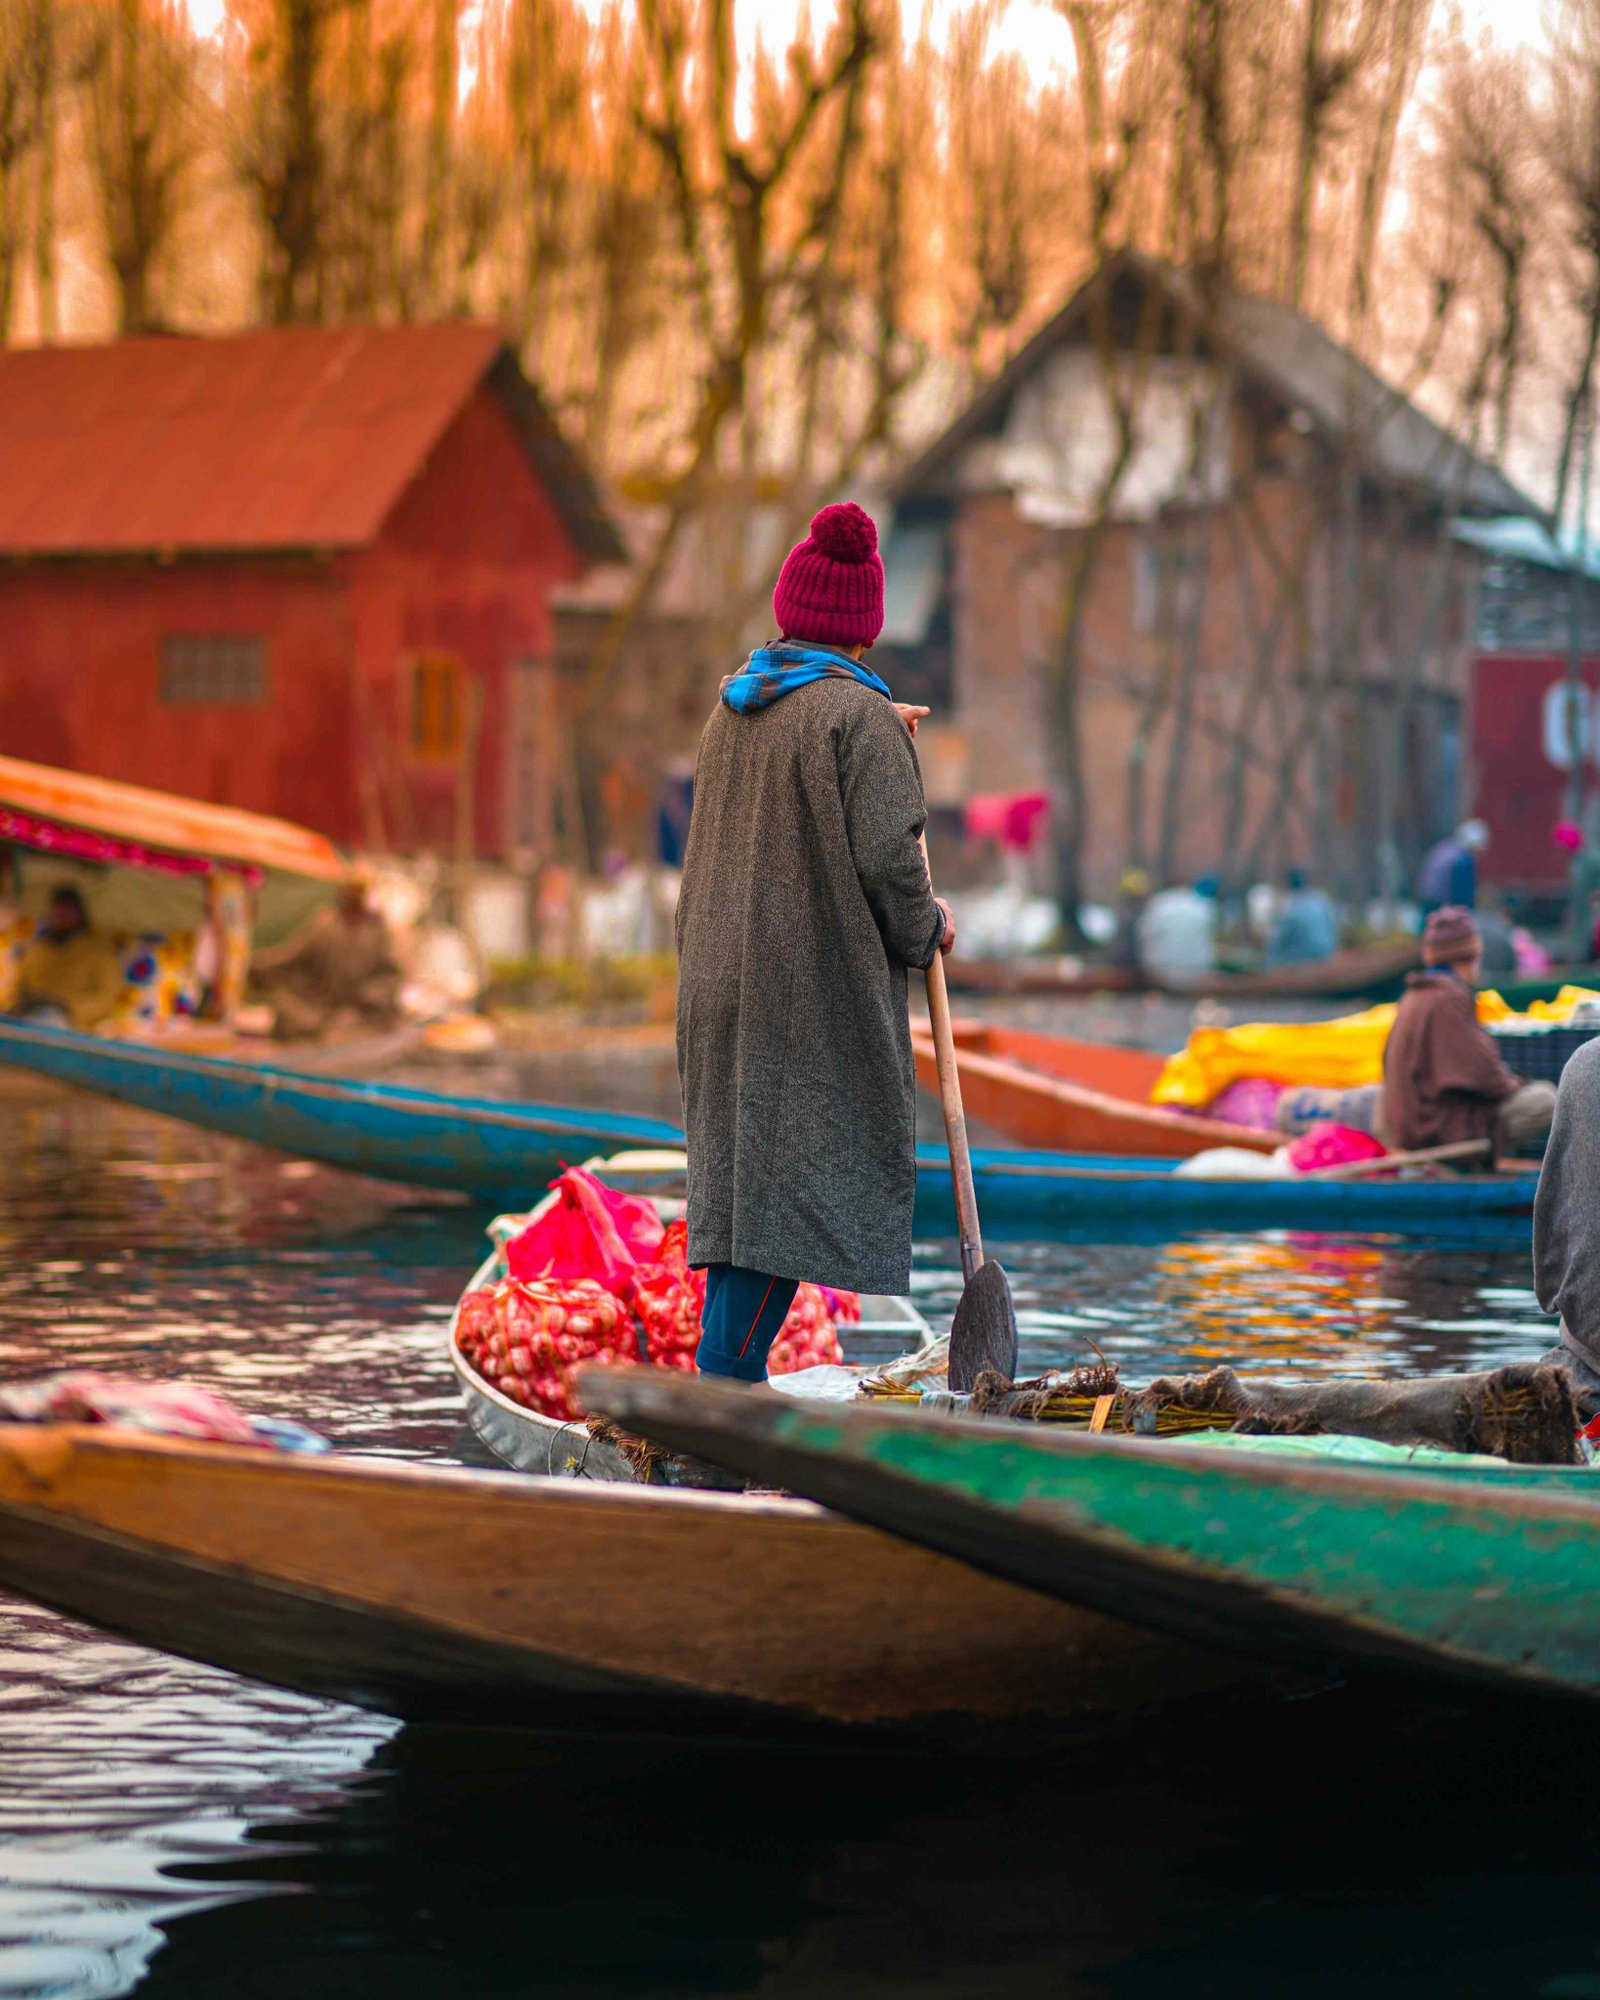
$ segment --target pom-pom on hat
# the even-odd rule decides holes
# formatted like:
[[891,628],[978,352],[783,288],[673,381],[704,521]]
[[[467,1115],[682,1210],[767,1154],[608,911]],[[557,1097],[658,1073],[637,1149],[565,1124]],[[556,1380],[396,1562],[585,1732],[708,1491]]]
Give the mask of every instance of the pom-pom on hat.
[[1429,914],[1423,936],[1423,958],[1425,966],[1433,967],[1468,962],[1481,950],[1481,932],[1471,912],[1459,906],[1444,906]]
[[783,635],[839,646],[870,645],[879,637],[884,621],[884,574],[875,522],[858,504],[849,502],[827,505],[813,517],[808,538],[795,546],[784,562],[773,597],[773,609]]

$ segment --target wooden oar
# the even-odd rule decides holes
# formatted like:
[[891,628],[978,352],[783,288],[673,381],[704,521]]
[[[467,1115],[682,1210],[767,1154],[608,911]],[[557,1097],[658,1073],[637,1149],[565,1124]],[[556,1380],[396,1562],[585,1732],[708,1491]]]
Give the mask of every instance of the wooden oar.
[[[1008,1382],[1015,1378],[1018,1344],[1015,1312],[1009,1282],[1002,1268],[984,1257],[942,953],[937,950],[925,973],[930,1023],[935,1047],[940,1094],[957,1209],[964,1287],[952,1324],[950,1338],[949,1383],[953,1391],[968,1391],[986,1368],[1000,1372]],[[927,865],[925,837],[921,848]]]

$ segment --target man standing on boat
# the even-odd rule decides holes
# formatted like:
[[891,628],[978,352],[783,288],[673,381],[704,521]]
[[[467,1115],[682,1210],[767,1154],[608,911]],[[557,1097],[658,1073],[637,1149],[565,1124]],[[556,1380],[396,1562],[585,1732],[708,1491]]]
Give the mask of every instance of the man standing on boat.
[[882,629],[884,576],[873,520],[856,504],[824,507],[784,563],[772,601],[780,635],[726,680],[701,740],[677,922],[679,961],[677,1044],[688,1139],[688,1256],[708,1276],[698,1365],[702,1373],[762,1381],[767,1355],[800,1281],[893,1295],[909,1289],[914,1174],[915,1080],[907,1014],[907,976],[955,941],[949,909],[933,895],[918,843],[927,812],[912,736],[923,711],[894,704],[888,686],[861,662]]

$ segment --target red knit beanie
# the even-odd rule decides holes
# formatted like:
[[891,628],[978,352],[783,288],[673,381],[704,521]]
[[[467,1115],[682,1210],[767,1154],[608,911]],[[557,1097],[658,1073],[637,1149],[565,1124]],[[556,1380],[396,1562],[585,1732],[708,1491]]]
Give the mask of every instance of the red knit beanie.
[[1422,944],[1424,965],[1429,967],[1467,962],[1481,950],[1481,932],[1471,912],[1458,906],[1444,906],[1431,913],[1425,927]]
[[781,634],[844,647],[874,644],[884,623],[884,574],[875,522],[859,505],[851,502],[826,505],[812,518],[809,537],[791,550],[783,565],[772,602]]

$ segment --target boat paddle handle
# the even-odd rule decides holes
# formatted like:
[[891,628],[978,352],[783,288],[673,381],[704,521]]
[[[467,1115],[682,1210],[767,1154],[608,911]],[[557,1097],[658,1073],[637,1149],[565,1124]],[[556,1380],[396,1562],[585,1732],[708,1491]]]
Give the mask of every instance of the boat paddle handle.
[[[925,972],[928,1009],[936,1056],[940,1097],[954,1188],[964,1280],[969,1281],[984,1262],[977,1201],[965,1121],[943,956],[937,948]],[[925,868],[928,860],[925,835],[919,837]]]

